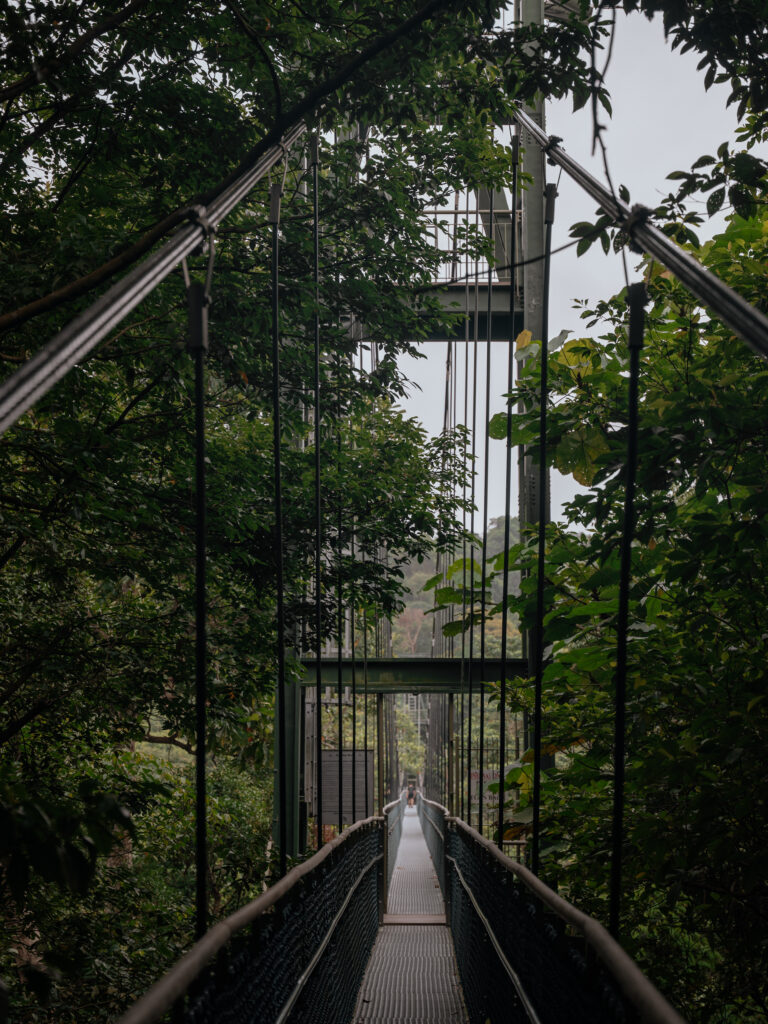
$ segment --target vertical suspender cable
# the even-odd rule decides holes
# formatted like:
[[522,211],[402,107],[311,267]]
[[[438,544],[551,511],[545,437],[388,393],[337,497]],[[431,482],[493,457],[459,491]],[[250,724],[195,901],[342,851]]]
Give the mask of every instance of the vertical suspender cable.
[[507,416],[505,482],[505,511],[501,641],[501,667],[499,728],[500,740],[499,760],[500,768],[499,780],[498,847],[503,850],[506,743],[506,693],[508,608],[509,584],[509,566],[512,450],[511,439],[512,417],[512,401],[510,397],[514,384],[515,306],[517,215],[517,183],[519,152],[519,135],[514,135],[511,140],[512,152],[512,198],[510,252],[510,329],[508,350]]
[[[355,605],[354,586],[352,584],[350,604],[351,690],[352,698],[352,766],[351,770],[352,804],[351,814],[353,823],[357,820],[356,811],[356,697],[355,631]],[[353,532],[351,539],[351,546],[350,555],[353,565],[355,553]]]
[[[465,695],[464,690],[466,675],[466,630],[462,630],[461,647],[461,738],[460,767],[461,817],[465,818],[464,784],[465,730]],[[464,346],[465,362],[463,423],[466,431],[468,416],[468,379],[469,357],[469,257],[468,252],[465,259],[465,293]],[[466,623],[467,605],[466,597],[467,577],[467,548],[466,535],[462,541],[462,622]],[[467,486],[466,481],[467,459],[466,432],[463,438],[463,468],[462,495],[463,499],[462,520],[464,535],[467,527],[466,510]],[[465,202],[467,219],[469,214],[469,190],[466,190]],[[470,800],[467,796],[467,806]]]
[[310,139],[310,157],[313,179],[313,246],[314,250],[313,267],[315,312],[313,317],[314,337],[314,410],[315,432],[315,645],[316,671],[316,713],[315,720],[317,843],[318,851],[323,844],[322,829],[323,787],[322,780],[322,558],[321,458],[321,413],[320,368],[319,251],[319,139],[315,133]]
[[[471,495],[470,532],[472,539],[470,546],[470,613],[468,692],[468,731],[467,754],[467,789],[468,795],[467,824],[472,824],[472,800],[471,793],[472,759],[473,677],[473,665],[475,622],[475,598],[474,545],[475,523],[475,485],[476,475],[475,468],[476,438],[478,333],[479,277],[479,264],[475,262],[474,313],[472,421],[471,440]],[[475,228],[477,234],[479,227],[479,193],[476,202]]]
[[539,870],[540,842],[541,770],[542,704],[544,638],[544,625],[545,554],[547,509],[547,429],[548,313],[552,228],[557,191],[555,184],[548,184],[545,190],[545,248],[542,314],[539,439],[538,548],[536,614],[534,633],[535,679],[534,729],[533,830],[532,870],[537,875]]
[[367,639],[368,629],[367,608],[363,604],[363,674],[364,696],[364,733],[363,737],[364,745],[364,809],[366,818],[370,815],[369,790],[368,745],[368,717],[369,711],[368,688],[368,680]]
[[281,445],[279,335],[279,228],[282,187],[281,183],[274,183],[271,188],[269,222],[272,226],[272,265],[271,272],[272,310],[272,371],[274,474],[275,529],[277,610],[277,685],[278,719],[279,866],[281,878],[286,872],[287,862],[287,792],[286,763],[286,718],[283,555]]
[[337,415],[336,419],[337,443],[337,561],[337,688],[338,746],[338,784],[337,788],[338,804],[338,825],[339,835],[343,830],[343,672],[344,616],[342,588],[343,581],[342,564],[342,521],[340,467],[341,441],[340,427],[341,423],[340,410],[340,359],[337,363]]
[[621,895],[624,800],[627,648],[629,593],[631,578],[631,549],[634,532],[635,516],[634,500],[638,455],[638,390],[640,353],[644,339],[644,306],[647,300],[645,285],[641,282],[630,286],[628,290],[629,318],[629,333],[628,432],[619,593],[619,606],[617,628],[617,659],[615,681],[614,793],[613,799],[612,846],[610,889],[609,929],[614,938],[619,939]]
[[[199,940],[207,930],[207,828],[206,805],[207,686],[206,571],[206,489],[205,466],[206,451],[205,428],[205,357],[208,350],[208,311],[213,252],[211,247],[208,278],[205,286],[196,282],[189,284],[187,289],[189,320],[189,350],[194,355],[195,377],[196,525],[195,590],[196,646],[196,752],[195,756],[196,800],[196,890],[195,935]],[[212,248],[215,242],[210,234],[209,244]]]
[[480,700],[479,773],[479,796],[478,831],[482,834],[483,828],[484,778],[485,690],[486,671],[485,662],[485,619],[486,607],[488,512],[489,474],[489,449],[490,387],[492,348],[492,294],[493,257],[495,252],[494,203],[494,191],[492,187],[489,191],[489,230],[491,249],[488,266],[488,284],[487,309],[485,404],[484,461],[483,515],[482,555],[481,560],[481,667]]

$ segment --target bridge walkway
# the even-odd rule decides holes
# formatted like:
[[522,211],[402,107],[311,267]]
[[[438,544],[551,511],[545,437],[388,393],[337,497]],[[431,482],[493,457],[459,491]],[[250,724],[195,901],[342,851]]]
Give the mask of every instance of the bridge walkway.
[[357,1024],[467,1024],[467,1016],[459,979],[452,938],[446,922],[445,907],[438,880],[415,808],[406,808],[403,820],[402,834],[389,892],[383,926],[379,931],[360,991],[353,1020]]

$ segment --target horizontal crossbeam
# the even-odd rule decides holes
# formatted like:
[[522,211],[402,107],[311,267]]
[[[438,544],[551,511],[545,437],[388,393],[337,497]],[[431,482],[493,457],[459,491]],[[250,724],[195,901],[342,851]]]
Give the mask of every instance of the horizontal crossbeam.
[[[423,658],[369,658],[366,663],[367,687],[370,692],[403,693],[426,692],[442,693],[446,692],[469,693],[470,665],[473,688],[479,688],[481,681],[494,682],[501,678],[501,658],[485,658],[484,667],[481,659]],[[333,688],[337,686],[339,675],[339,664],[336,659],[331,658],[321,663],[321,677],[323,685]],[[528,677],[528,662],[520,659],[506,659],[506,678]],[[316,683],[316,663],[315,659],[303,658],[304,674],[300,684],[308,688]],[[341,664],[341,684],[348,687],[352,681],[352,659],[344,658]],[[357,686],[362,689],[364,682],[364,667],[362,659],[354,660]]]

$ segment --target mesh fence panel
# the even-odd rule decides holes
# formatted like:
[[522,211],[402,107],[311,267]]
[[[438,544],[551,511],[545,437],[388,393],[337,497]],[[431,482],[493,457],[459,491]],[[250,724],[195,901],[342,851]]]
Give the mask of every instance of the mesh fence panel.
[[419,795],[417,802],[418,813],[424,836],[438,879],[444,900],[446,898],[445,857],[445,840],[447,809],[438,804],[427,800]]
[[[250,926],[243,927],[222,946],[214,963],[205,968],[174,1006],[169,1018],[177,1024],[271,1024],[284,1021],[293,1024],[346,1024],[350,1019],[379,926],[379,902],[383,889],[383,821],[375,818],[358,826],[317,865],[296,881],[269,909],[257,916]],[[149,1023],[170,1019],[150,1006],[130,1019]],[[289,1013],[285,1007],[295,995],[299,980],[318,957]],[[340,917],[323,951],[317,956],[336,916]],[[172,979],[169,974],[158,987]]]
[[402,832],[403,816],[407,801],[405,791],[398,801],[387,805],[384,810],[387,834],[387,894],[389,891],[391,880],[395,865]]
[[[543,1024],[601,1024],[622,1024],[640,1019],[621,994],[619,987],[579,936],[569,934],[567,924],[459,825],[451,824],[446,833],[448,884],[448,916],[471,1024],[516,1024],[536,1019]],[[484,924],[459,878],[460,871],[529,1001],[530,1013],[494,948]]]

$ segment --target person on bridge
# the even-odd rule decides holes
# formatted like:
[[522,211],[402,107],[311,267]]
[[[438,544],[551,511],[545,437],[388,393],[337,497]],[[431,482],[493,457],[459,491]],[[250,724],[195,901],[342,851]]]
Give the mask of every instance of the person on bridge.
[[409,807],[413,807],[415,799],[415,789],[413,783],[409,783],[407,793],[407,799]]

